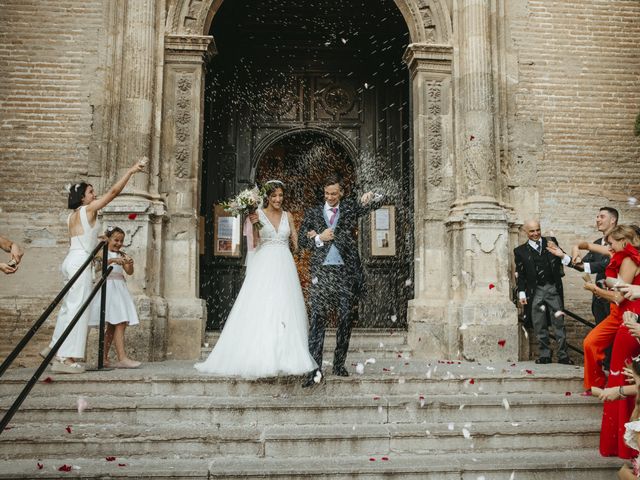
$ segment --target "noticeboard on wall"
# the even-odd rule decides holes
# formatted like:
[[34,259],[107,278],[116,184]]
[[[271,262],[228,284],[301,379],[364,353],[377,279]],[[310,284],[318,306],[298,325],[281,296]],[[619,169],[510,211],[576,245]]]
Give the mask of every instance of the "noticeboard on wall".
[[385,205],[371,212],[371,252],[372,256],[396,256],[395,223],[395,206],[391,205]]
[[223,207],[216,205],[214,208],[214,256],[241,257],[241,224],[240,217],[236,216],[224,211]]

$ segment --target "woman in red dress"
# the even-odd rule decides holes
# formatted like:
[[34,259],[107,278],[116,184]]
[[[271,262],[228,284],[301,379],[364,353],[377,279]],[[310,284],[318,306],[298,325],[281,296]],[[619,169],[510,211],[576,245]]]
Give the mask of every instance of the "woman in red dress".
[[[624,298],[620,292],[604,290],[593,284],[588,284],[584,287],[597,295],[612,301],[611,313],[607,320],[611,323],[615,321],[618,325],[613,343],[609,377],[606,385],[609,396],[613,390],[618,390],[617,399],[604,403],[600,441],[600,453],[604,456],[617,456],[625,459],[634,458],[638,454],[624,443],[625,422],[628,422],[635,405],[635,395],[625,395],[622,388],[626,383],[623,371],[625,366],[631,362],[632,358],[640,354],[640,343],[622,322],[622,317],[625,311],[640,312],[640,300],[631,301]],[[607,239],[612,251],[614,252],[606,272],[607,278],[620,279],[622,283],[640,284],[640,254],[638,250],[640,238],[634,227],[619,225],[608,234]]]

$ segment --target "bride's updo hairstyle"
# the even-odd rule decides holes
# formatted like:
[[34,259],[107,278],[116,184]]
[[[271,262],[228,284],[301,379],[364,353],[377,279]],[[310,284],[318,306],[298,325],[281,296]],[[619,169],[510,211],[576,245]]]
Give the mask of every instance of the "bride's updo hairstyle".
[[81,206],[82,206],[82,200],[85,194],[86,189],[91,185],[85,182],[81,182],[69,186],[68,199],[68,208],[74,210]]
[[283,193],[285,192],[284,187],[284,183],[279,180],[270,180],[265,183],[263,187],[264,195],[263,204],[263,208],[266,208],[268,205],[268,199],[271,194],[277,189],[281,189]]

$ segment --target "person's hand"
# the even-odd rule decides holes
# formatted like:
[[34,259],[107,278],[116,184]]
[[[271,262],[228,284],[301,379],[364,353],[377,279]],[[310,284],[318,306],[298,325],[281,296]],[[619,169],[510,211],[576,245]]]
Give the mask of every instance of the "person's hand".
[[572,249],[571,253],[572,261],[573,264],[578,264],[582,263],[582,258],[578,246],[573,246]]
[[147,165],[149,161],[147,157],[143,157],[135,163],[129,170],[130,173],[133,174],[143,171],[144,169]]
[[618,387],[610,387],[608,388],[604,388],[601,393],[598,394],[598,398],[603,401],[612,401],[617,400],[620,398],[619,389]]
[[333,240],[334,238],[334,234],[333,229],[329,228],[327,228],[319,235],[320,239],[324,242]]
[[259,222],[259,218],[257,213],[255,212],[248,214],[248,217],[250,221],[253,225],[257,224]]
[[364,205],[366,205],[372,201],[374,197],[374,193],[371,191],[368,192],[362,195],[361,199],[361,203]]
[[122,258],[123,258],[124,263],[122,264],[125,265],[126,264],[133,265],[134,262],[133,258],[125,254]]
[[547,245],[547,251],[548,251],[555,256],[562,258],[564,257],[565,253],[563,250],[554,243],[550,241],[549,241]]
[[307,237],[310,239],[315,238],[317,234],[318,233],[314,230],[309,230],[311,231],[307,232]]
[[10,253],[13,260],[15,261],[16,265],[20,263],[22,257],[23,257],[24,253],[21,249],[17,243],[13,242],[11,246]]
[[627,383],[631,384],[635,384],[637,385],[640,379],[640,377],[638,376],[630,365],[628,365],[623,368],[623,373],[627,379],[626,378]]
[[525,298],[520,298],[519,301],[521,306],[527,305],[527,299]]
[[0,271],[1,271],[6,274],[12,274],[16,272],[17,270],[17,265],[16,267],[12,267],[5,263],[0,263]]
[[589,291],[593,294],[595,294],[597,287],[594,283],[585,283],[583,286],[584,289]]
[[619,286],[618,290],[625,295],[623,296],[630,300],[635,300],[640,299],[640,285],[627,285]]
[[625,326],[629,329],[630,333],[637,339],[640,339],[640,325],[636,322],[628,322],[630,323],[624,322]]

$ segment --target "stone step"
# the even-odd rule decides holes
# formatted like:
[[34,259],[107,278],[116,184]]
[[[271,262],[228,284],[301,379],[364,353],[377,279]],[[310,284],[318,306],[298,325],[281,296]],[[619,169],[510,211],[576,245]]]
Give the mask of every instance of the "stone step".
[[71,425],[55,423],[20,424],[4,432],[0,438],[0,459],[31,458],[35,456],[61,457],[71,451],[85,458],[95,458],[109,456],[172,456],[179,444],[181,458],[202,458],[225,456],[266,457],[281,458],[325,456],[329,458],[346,455],[362,456],[404,454],[429,454],[502,451],[535,450],[563,450],[568,444],[577,449],[598,448],[600,422],[593,420],[556,422],[527,422],[507,424],[503,422],[481,422],[449,425],[440,423],[397,425],[278,425],[263,427],[256,426],[238,427],[184,423],[172,425],[147,425],[105,424],[101,425],[78,423]]
[[223,478],[227,479],[276,478],[280,480],[309,479],[325,479],[344,480],[356,478],[360,480],[400,479],[453,480],[474,480],[484,478],[488,480],[538,480],[542,479],[565,480],[600,480],[612,477],[623,461],[617,459],[601,458],[595,450],[573,449],[569,457],[565,451],[557,452],[543,451],[491,453],[484,454],[471,452],[457,455],[385,455],[386,461],[380,456],[367,456],[330,458],[322,457],[303,462],[298,459],[278,458],[250,459],[214,459],[209,466],[209,479]]
[[[390,359],[397,358],[399,353],[405,358],[411,358],[411,350],[407,343],[407,333],[403,331],[375,330],[361,330],[353,332],[350,340],[348,362],[361,361],[374,357],[380,359]],[[336,329],[331,329],[326,332],[324,344],[324,356],[325,360],[332,361],[336,343]],[[215,345],[220,335],[220,332],[207,332],[201,351],[201,360],[206,359]]]
[[[533,421],[543,418],[547,421],[562,421],[572,418],[598,418],[602,405],[594,398],[553,394],[513,394],[509,395],[422,395],[364,396],[323,396],[309,395],[305,397],[288,396],[272,397],[243,396],[238,397],[172,396],[139,396],[135,397],[115,396],[85,397],[88,404],[82,415],[77,413],[77,396],[38,397],[28,398],[14,417],[14,423],[36,422],[71,423],[123,423],[133,425],[149,425],[185,422],[218,425],[339,424],[428,423],[458,423],[492,421],[514,422]],[[0,405],[4,412],[11,405],[12,399],[3,396]]]
[[[568,392],[575,395],[582,391],[582,368],[559,365],[536,365],[532,362],[484,365],[404,359],[392,359],[365,365],[363,375],[357,374],[354,365],[346,365],[351,374],[348,378],[336,377],[328,373],[323,383],[309,391],[301,387],[301,377],[286,377],[252,380],[217,377],[198,373],[189,361],[170,361],[145,364],[141,369],[90,372],[80,375],[58,375],[47,370],[32,391],[29,397],[65,395],[109,395],[120,391],[122,396],[153,395],[200,395],[210,397],[288,395],[293,396],[387,395],[434,394],[502,394],[540,392],[564,394]],[[9,370],[0,380],[0,396],[16,397],[33,373],[33,369],[22,368]]]

